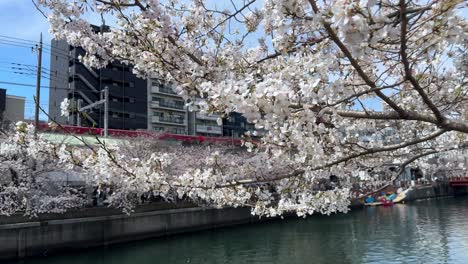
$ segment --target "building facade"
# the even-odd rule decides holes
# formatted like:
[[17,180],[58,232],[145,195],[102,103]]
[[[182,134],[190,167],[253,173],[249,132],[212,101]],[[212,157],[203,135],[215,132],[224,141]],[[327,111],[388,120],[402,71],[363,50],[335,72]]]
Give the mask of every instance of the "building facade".
[[[188,111],[184,99],[175,92],[173,85],[157,77],[142,79],[132,73],[132,66],[114,62],[101,69],[90,68],[79,61],[78,57],[84,55],[85,51],[81,48],[68,45],[65,41],[52,40],[51,51],[49,109],[50,120],[63,124],[104,128],[104,109],[103,105],[89,109],[77,119],[76,110],[68,117],[61,116],[60,105],[64,98],[70,98],[74,110],[94,103],[102,99],[102,92],[107,86],[109,93],[109,119],[108,128],[130,130],[145,129],[162,133],[209,136],[216,137],[226,136],[231,137],[240,137],[246,132],[253,129],[253,125],[249,124],[240,114],[235,113],[222,120],[220,115],[207,115]],[[94,30],[99,31],[100,27],[94,27]],[[218,124],[220,119],[224,124]]]
[[199,112],[193,112],[195,123],[195,134],[198,135],[215,137],[219,137],[223,136],[223,124],[218,124],[218,120],[222,117],[218,114],[213,114],[209,115],[203,114]]
[[[60,104],[64,98],[68,98],[72,100],[73,107],[77,107],[76,102],[81,101],[81,107],[91,104],[102,99],[102,92],[107,86],[109,93],[109,115],[108,127],[114,129],[125,129],[130,130],[143,129],[147,129],[147,81],[138,77],[132,73],[132,67],[118,62],[113,62],[104,68],[100,69],[94,69],[85,65],[78,60],[79,56],[84,54],[84,50],[70,46],[64,41],[60,41],[52,40],[50,88],[49,101],[49,114],[54,121],[62,124],[77,125],[77,117],[73,114],[69,117],[61,117]],[[86,114],[81,115],[81,125],[92,127],[104,127],[104,107],[102,105],[86,111]],[[62,55],[66,50],[68,55]]]
[[25,97],[10,95],[6,94],[6,89],[0,89],[0,123],[4,124],[7,123],[14,123],[18,121],[24,121],[25,103]]
[[255,130],[255,126],[252,124],[247,122],[247,119],[240,114],[235,112],[233,112],[227,117],[223,119],[223,136],[228,137],[240,138],[241,137],[247,132],[253,133]]
[[148,129],[158,132],[163,133],[190,135],[215,136],[222,136],[222,125],[218,125],[217,120],[220,116],[215,114],[213,115],[204,115],[200,113],[188,111],[184,99],[178,95],[174,88],[175,86],[167,82],[160,78],[152,78],[148,80]]
[[174,90],[172,85],[159,78],[151,78],[147,80],[148,102],[148,130],[150,130],[162,133],[183,134],[189,134],[188,127],[188,112],[183,99]]

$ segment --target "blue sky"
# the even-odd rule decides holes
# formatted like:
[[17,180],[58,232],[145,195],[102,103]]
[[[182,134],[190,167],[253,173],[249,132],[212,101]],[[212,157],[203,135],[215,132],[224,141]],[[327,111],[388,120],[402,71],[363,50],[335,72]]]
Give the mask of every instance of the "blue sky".
[[[28,68],[33,68],[37,63],[37,53],[32,51],[31,47],[35,46],[34,41],[39,41],[39,35],[42,31],[44,44],[50,44],[51,37],[48,31],[48,22],[35,8],[30,0],[0,0],[0,25],[3,25],[0,31],[0,88],[7,88],[7,94],[26,97],[26,101],[25,118],[30,119],[34,114],[34,101],[33,96],[35,92],[35,87],[29,86],[20,86],[2,83],[3,82],[11,82],[35,85],[36,81],[35,73],[30,75],[22,75],[14,73],[14,71],[28,72],[26,70],[13,69],[12,67],[21,68],[26,68],[26,66],[11,64],[14,63],[33,65]],[[41,106],[48,110],[48,89],[42,87],[41,92]],[[48,69],[50,64],[50,54],[48,49],[43,52],[43,67]],[[49,86],[49,81],[46,77],[41,79],[41,86]],[[11,37],[27,40],[26,41],[8,38]],[[47,119],[42,114],[41,119]]]
[[[39,35],[42,31],[44,46],[42,66],[46,72],[50,65],[50,50],[47,49],[50,44],[51,36],[48,31],[49,29],[48,21],[37,11],[30,0],[0,0],[0,24],[5,25],[0,32],[0,88],[7,88],[7,94],[26,97],[25,119],[32,119],[34,115],[34,99],[36,78],[35,71],[28,75],[14,73],[19,71],[23,72],[27,72],[25,65],[32,65],[28,68],[34,68],[37,63],[37,52],[33,52],[31,48],[34,47],[39,39]],[[49,80],[46,73],[44,76],[41,81],[41,94],[40,103],[43,108],[48,110]],[[4,83],[6,82],[13,82],[29,85],[23,86],[15,85]],[[46,116],[42,114],[40,118],[43,120],[47,120]],[[15,69],[11,67],[22,68],[22,70]],[[90,17],[91,21],[96,20]],[[22,64],[17,65],[13,63]]]
[[[7,94],[27,97],[26,98],[25,118],[32,118],[34,114],[34,101],[33,97],[35,90],[36,76],[32,70],[30,75],[21,75],[14,72],[16,71],[27,72],[25,65],[32,65],[28,68],[33,69],[37,64],[37,53],[32,51],[31,47],[34,47],[39,38],[39,35],[42,31],[45,50],[43,52],[43,63],[44,71],[48,71],[50,64],[50,50],[47,49],[50,44],[51,36],[48,32],[49,26],[47,21],[35,8],[30,0],[0,0],[0,25],[2,25],[2,30],[0,30],[0,88],[7,88]],[[41,105],[44,109],[48,109],[48,92],[49,80],[46,73],[41,82]],[[364,104],[372,109],[380,109],[380,103],[376,100],[366,100]],[[91,16],[87,17],[93,22],[97,22],[101,19]],[[7,84],[4,82],[12,82],[26,84],[26,86]],[[462,16],[466,18],[468,13],[462,10]],[[47,120],[46,115],[41,115],[41,119]],[[112,24],[112,20],[106,19],[108,24]],[[23,70],[14,69],[11,67],[23,68]],[[13,63],[22,64],[17,66]]]
[[[36,78],[34,68],[37,64],[37,52],[33,52],[32,49],[38,43],[40,34],[42,31],[44,47],[42,59],[43,72],[47,72],[50,67],[50,44],[52,38],[49,32],[49,25],[47,19],[38,11],[30,0],[0,0],[0,25],[2,25],[2,30],[0,30],[0,88],[8,89],[6,94],[26,97],[25,119],[31,119],[34,115],[34,101]],[[44,74],[44,76],[41,80],[41,93],[40,104],[46,110],[48,110],[49,81],[48,74]],[[97,15],[87,15],[90,22],[97,22],[101,20]],[[15,85],[4,83],[11,82],[25,84],[25,86]],[[28,75],[14,73],[17,72],[28,72],[33,73]],[[43,120],[47,120],[46,116],[43,114],[39,117]],[[26,68],[32,69],[33,71],[24,70]],[[22,68],[20,71],[16,68]]]

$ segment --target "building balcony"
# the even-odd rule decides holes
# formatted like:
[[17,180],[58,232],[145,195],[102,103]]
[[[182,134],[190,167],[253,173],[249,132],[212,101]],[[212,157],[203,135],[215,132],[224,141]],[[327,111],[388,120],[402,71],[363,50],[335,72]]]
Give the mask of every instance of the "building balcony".
[[169,117],[165,117],[153,116],[152,118],[152,122],[159,123],[163,123],[172,124],[181,125],[185,126],[185,119],[179,118]]
[[221,135],[222,133],[222,128],[218,126],[211,126],[201,125],[197,125],[196,128],[196,132],[204,133],[219,134]]
[[173,110],[177,110],[185,112],[185,106],[181,104],[176,104],[175,102],[161,101],[152,101],[151,103],[151,107],[160,108],[165,108]]
[[196,113],[196,118],[199,119],[208,120],[212,120],[216,121],[220,116],[219,114],[203,114],[199,112]]
[[161,93],[176,96],[180,96],[172,89],[167,87],[163,87],[153,86],[151,88],[151,92],[154,93]]

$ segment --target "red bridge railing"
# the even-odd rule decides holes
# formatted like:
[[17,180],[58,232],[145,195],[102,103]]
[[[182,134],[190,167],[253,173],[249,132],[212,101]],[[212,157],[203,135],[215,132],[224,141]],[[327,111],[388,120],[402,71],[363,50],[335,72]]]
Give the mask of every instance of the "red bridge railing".
[[468,177],[460,177],[458,178],[454,178],[450,180],[449,181],[450,186],[456,187],[459,186],[468,186]]
[[[167,133],[159,134],[147,131],[136,131],[128,130],[112,129],[108,129],[108,135],[112,137],[139,137],[156,138],[160,140],[173,140],[185,142],[196,143],[223,143],[237,145],[242,145],[242,139],[237,139],[225,137],[216,137],[184,135]],[[82,135],[89,135],[100,136],[104,133],[102,128],[81,127],[77,126],[62,125],[56,128],[52,128],[47,124],[41,123],[43,124],[39,124],[39,130],[44,132],[65,133],[70,133]]]

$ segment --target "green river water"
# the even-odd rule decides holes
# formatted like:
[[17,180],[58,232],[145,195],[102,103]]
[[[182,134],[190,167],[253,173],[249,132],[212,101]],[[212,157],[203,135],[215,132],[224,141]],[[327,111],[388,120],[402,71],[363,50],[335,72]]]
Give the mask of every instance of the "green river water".
[[169,263],[294,263],[459,263],[468,264],[468,197],[461,197],[421,201],[389,207],[371,207],[353,210],[347,214],[340,214],[329,216],[314,216],[303,219],[287,219],[258,224],[246,225],[174,236],[101,248],[61,255],[27,259],[13,264],[130,264]]

